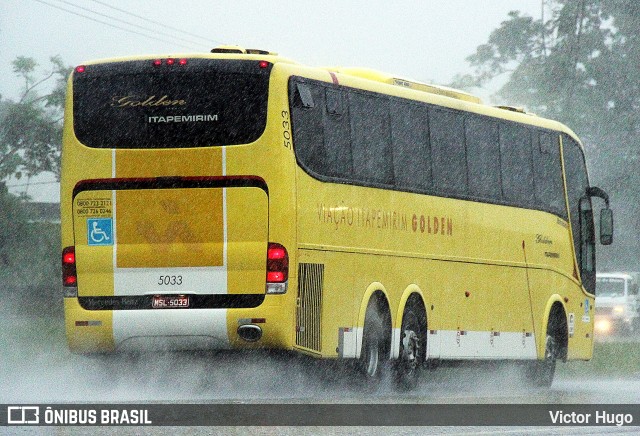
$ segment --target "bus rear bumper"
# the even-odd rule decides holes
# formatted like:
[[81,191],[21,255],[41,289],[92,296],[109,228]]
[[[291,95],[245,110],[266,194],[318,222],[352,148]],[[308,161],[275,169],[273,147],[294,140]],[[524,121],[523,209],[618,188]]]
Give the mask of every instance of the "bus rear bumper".
[[[268,296],[262,305],[254,308],[178,309],[136,310],[87,310],[81,307],[77,298],[64,298],[65,323],[68,346],[72,352],[83,353],[108,353],[118,351],[206,350],[213,349],[248,348],[268,348],[291,349],[290,339],[291,329],[279,304],[273,304],[278,296]],[[248,326],[256,326],[260,331],[260,338],[249,340],[243,339],[240,334]]]

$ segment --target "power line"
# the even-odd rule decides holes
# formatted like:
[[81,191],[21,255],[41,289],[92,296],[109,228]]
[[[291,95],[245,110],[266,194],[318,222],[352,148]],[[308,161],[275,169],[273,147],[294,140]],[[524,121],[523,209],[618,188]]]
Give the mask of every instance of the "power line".
[[171,29],[175,31],[207,41],[207,43],[216,43],[221,44],[221,42],[213,40],[209,38],[205,37],[192,33],[173,27],[165,23],[161,23],[125,10],[111,5],[102,1],[98,0],[90,0],[101,5],[123,13],[153,24],[162,26],[165,28]]
[[10,184],[4,185],[8,188],[25,187],[25,186],[38,185],[58,184],[61,182],[57,181],[52,181],[48,182],[30,182],[18,184]]
[[[46,5],[66,12],[75,15],[85,18],[92,21],[112,27],[116,28],[123,31],[135,34],[154,40],[168,43],[175,44],[175,41],[170,41],[152,36],[130,29],[129,29],[113,24],[70,10],[47,2],[43,0],[32,0]],[[194,47],[188,47],[182,44],[176,44],[185,48],[194,49]]]
[[[95,18],[60,6],[57,6],[42,0],[34,0],[39,2],[75,15],[103,24],[125,31],[159,41],[176,44],[182,47],[198,50],[194,46],[189,46],[160,38],[156,36],[143,33],[107,22]],[[63,0],[57,0],[58,2],[65,3],[73,7],[88,11],[99,16],[103,16],[110,19],[124,23],[128,25],[140,28],[148,32],[150,30],[108,15],[99,13],[94,11]],[[193,43],[191,40],[187,42]]]
[[188,43],[193,44],[199,45],[201,43],[175,36],[159,30],[155,29],[150,29],[122,19],[90,9],[68,1],[64,0],[55,0],[57,1],[82,10],[87,11],[93,14],[120,22],[125,24],[145,31],[156,32],[162,35],[177,39]]

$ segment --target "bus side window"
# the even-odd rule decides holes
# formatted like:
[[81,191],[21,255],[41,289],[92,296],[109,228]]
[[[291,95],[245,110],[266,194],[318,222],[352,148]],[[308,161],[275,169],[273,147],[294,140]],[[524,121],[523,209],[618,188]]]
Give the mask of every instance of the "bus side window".
[[429,108],[429,127],[432,163],[433,181],[435,190],[445,195],[466,195],[468,189],[466,148],[464,126],[464,117],[461,113],[438,108]]
[[323,109],[321,109],[324,135],[323,138],[326,155],[325,167],[321,174],[331,177],[335,177],[344,180],[351,180],[353,177],[353,163],[349,120],[351,115],[349,107],[345,104],[340,104],[347,101],[346,91],[339,88],[330,88],[331,85],[323,85],[322,88]]
[[316,85],[297,82],[294,82],[290,98],[294,146],[297,158],[306,169],[321,175],[326,173],[327,157],[324,142],[323,119],[321,107],[314,103],[322,104],[323,94],[322,89]]
[[579,201],[580,219],[580,237],[581,241],[580,258],[580,263],[585,273],[595,273],[595,232],[592,207],[590,199],[588,197],[584,197]]
[[296,92],[297,90],[296,96],[295,103],[296,101],[296,106],[300,107],[309,108],[314,108],[315,105],[311,91],[307,85],[300,83],[296,83]]
[[392,145],[395,186],[401,190],[410,190],[422,192],[427,192],[432,189],[432,175],[428,125],[428,115],[427,108],[418,104],[410,103],[399,100],[392,100],[390,106],[391,145]]
[[534,185],[531,138],[530,131],[525,127],[512,123],[501,123],[499,128],[500,144],[500,154],[502,189],[504,199],[510,203],[522,207],[530,207],[535,204],[533,187]]
[[351,135],[351,148],[353,160],[353,176],[358,182],[394,185],[393,162],[390,137],[389,108],[389,100],[370,93],[352,91],[349,95],[349,100]]
[[338,90],[327,88],[325,91],[326,105],[326,109],[328,114],[333,115],[343,115],[343,102],[342,93]]
[[535,193],[537,204],[541,206],[543,209],[551,211],[565,218],[567,217],[562,176],[562,169],[560,160],[559,135],[548,132],[543,132],[533,131],[533,142]]
[[494,200],[502,200],[501,184],[498,124],[488,118],[469,114],[465,119],[465,130],[469,184],[469,194],[475,198]]

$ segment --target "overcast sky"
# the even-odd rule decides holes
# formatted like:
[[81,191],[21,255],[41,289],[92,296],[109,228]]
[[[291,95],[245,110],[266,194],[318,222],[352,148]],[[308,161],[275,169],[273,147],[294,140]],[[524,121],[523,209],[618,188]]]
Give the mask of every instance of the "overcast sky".
[[[86,60],[127,55],[146,54],[174,55],[178,53],[205,52],[222,43],[271,50],[302,63],[319,66],[358,66],[371,68],[422,81],[444,84],[470,68],[465,60],[514,9],[539,19],[541,12],[541,0],[411,0],[400,2],[385,0],[352,1],[344,0],[296,1],[194,0],[0,0],[0,53],[4,62],[0,63],[0,94],[5,98],[16,98],[20,84],[12,74],[11,61],[18,56],[29,56],[38,60],[43,72],[48,66],[48,57],[59,54],[67,65],[77,65]],[[36,201],[59,201],[58,186],[39,177],[38,184],[29,186],[28,194]],[[14,187],[13,192],[25,188]]]

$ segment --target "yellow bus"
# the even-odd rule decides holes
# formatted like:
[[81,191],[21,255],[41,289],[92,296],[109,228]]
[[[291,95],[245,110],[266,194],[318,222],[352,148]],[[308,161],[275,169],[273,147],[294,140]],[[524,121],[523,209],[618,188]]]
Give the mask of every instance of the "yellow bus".
[[69,79],[64,130],[61,187],[63,289],[68,345],[73,352],[87,353],[146,348],[264,348],[290,350],[316,357],[356,362],[367,379],[376,380],[386,367],[392,369],[400,386],[413,387],[425,363],[447,360],[525,360],[533,383],[550,385],[557,360],[592,358],[595,281],[595,240],[591,196],[601,197],[607,204],[601,211],[600,242],[611,243],[613,221],[605,191],[589,185],[582,146],[574,133],[563,125],[511,107],[489,107],[470,94],[364,69],[307,67],[266,51],[224,46],[205,54],[178,56],[145,56],[89,62],[76,68]]

